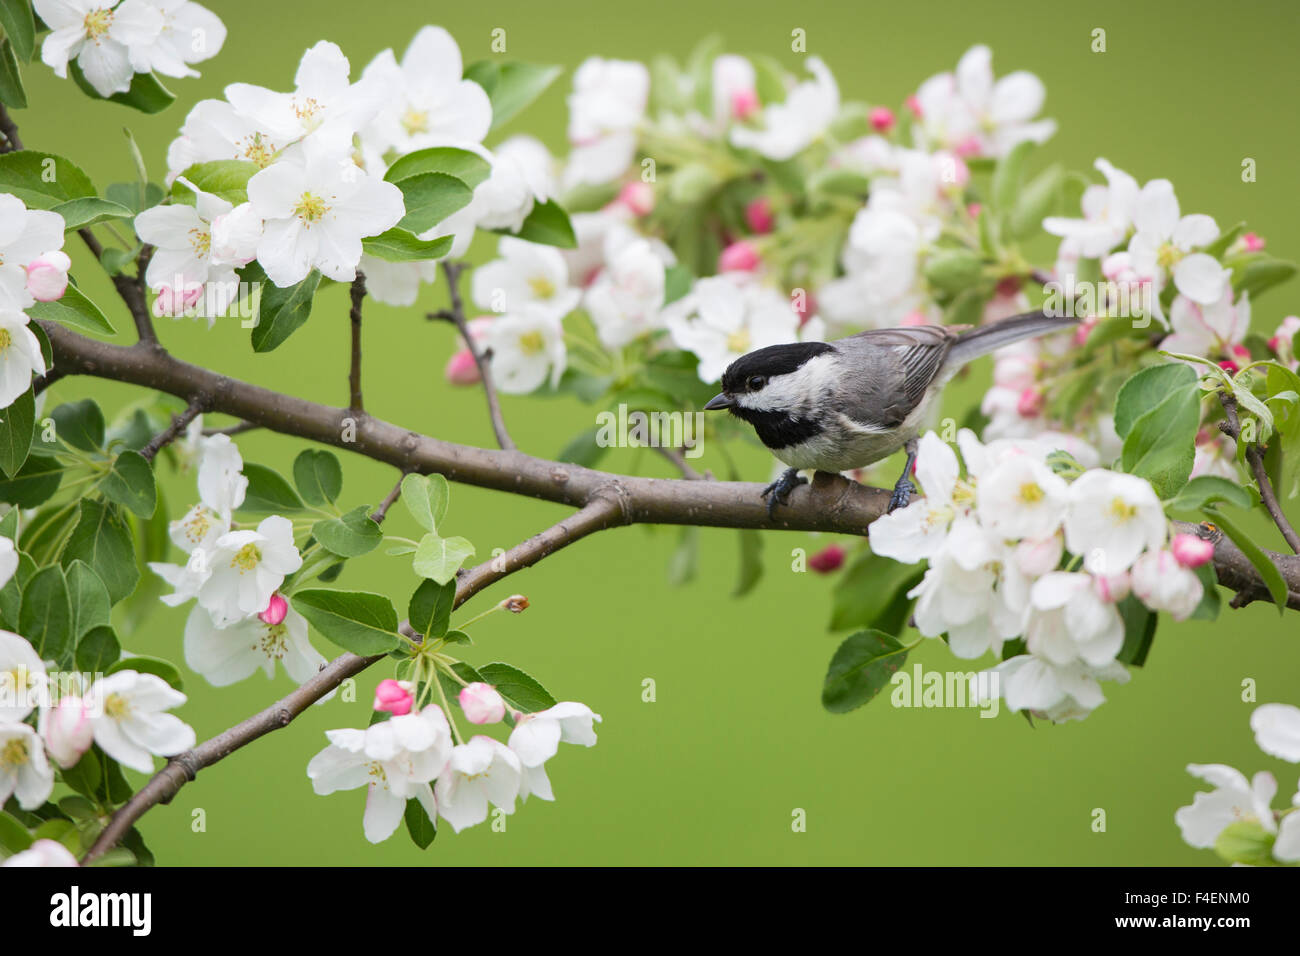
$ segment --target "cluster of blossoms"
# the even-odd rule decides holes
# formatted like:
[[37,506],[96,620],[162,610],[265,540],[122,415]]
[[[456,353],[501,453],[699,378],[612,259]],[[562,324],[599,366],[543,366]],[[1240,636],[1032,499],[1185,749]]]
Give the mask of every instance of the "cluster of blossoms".
[[279,660],[290,677],[301,684],[315,674],[326,659],[309,643],[307,622],[278,591],[287,576],[300,569],[303,562],[295,542],[292,521],[273,514],[254,527],[237,528],[231,514],[243,504],[249,480],[242,473],[244,463],[236,445],[227,435],[200,436],[201,418],[190,425],[198,451],[197,479],[200,501],[169,525],[170,540],[188,556],[184,565],[156,562],[149,565],[174,591],[161,599],[171,607],[196,599],[183,632],[186,664],[217,687],[249,678],[260,666],[270,678]]
[[217,16],[199,4],[182,0],[33,0],[34,9],[51,31],[42,44],[41,59],[60,77],[67,77],[69,64],[74,62],[94,90],[103,98],[130,90],[135,74],[155,72],[177,78],[199,76],[191,66],[217,55],[226,40],[226,28]]
[[[1174,816],[1183,838],[1191,846],[1204,849],[1214,848],[1235,864],[1261,865],[1300,864],[1300,787],[1291,799],[1289,807],[1279,811],[1271,808],[1278,791],[1277,779],[1269,772],[1259,772],[1250,780],[1234,768],[1220,764],[1187,766],[1188,772],[1213,786],[1213,792],[1197,792],[1191,805],[1180,808]],[[1257,745],[1267,754],[1294,763],[1300,763],[1300,707],[1275,703],[1260,706],[1253,713],[1250,721]]]
[[[311,759],[306,771],[317,794],[368,787],[363,826],[366,839],[376,843],[387,839],[401,823],[409,800],[418,800],[431,822],[441,816],[456,832],[487,820],[489,803],[508,815],[514,812],[516,799],[526,801],[530,795],[549,801],[555,799],[544,764],[557,754],[561,741],[591,747],[597,743],[593,723],[602,719],[583,704],[563,701],[537,713],[511,713],[511,730],[506,744],[481,733],[464,742],[442,708],[432,703],[417,706],[417,688],[410,682],[387,679],[377,686],[373,709],[388,716],[365,729],[328,730],[329,745]],[[467,721],[480,726],[500,723],[507,718],[507,703],[494,687],[480,681],[463,685],[457,700]]]
[[[192,728],[167,711],[185,703],[187,697],[156,675],[123,668],[85,683],[80,678],[66,683],[54,676],[28,640],[9,631],[0,631],[0,805],[13,796],[21,808],[31,810],[43,806],[55,784],[55,768],[72,769],[94,743],[111,759],[145,774],[153,771],[153,756],[172,756],[193,746],[197,737]],[[3,562],[0,577],[6,580],[13,574],[17,562]]]
[[18,196],[0,193],[0,408],[6,408],[29,389],[33,375],[43,375],[47,370],[39,341],[29,327],[30,318],[26,310],[39,302],[60,300],[66,290],[71,261],[63,251],[65,222],[58,213],[28,208]]
[[929,561],[924,577],[909,596],[917,598],[914,623],[924,637],[946,635],[952,654],[972,660],[990,652],[1002,657],[1009,642],[1023,642],[1023,649],[995,667],[1007,706],[1056,720],[1082,719],[1104,700],[1099,680],[1127,681],[1128,674],[1119,659],[1126,631],[1118,604],[1131,596],[1151,610],[1168,612],[1177,621],[1191,616],[1203,598],[1203,584],[1193,569],[1212,559],[1213,545],[1187,534],[1172,535],[1158,496],[1145,479],[1100,468],[1081,471],[1073,459],[1058,470],[1052,444],[1030,440],[1000,440],[984,445],[967,429],[957,439],[964,471],[953,449],[931,431],[921,438],[916,470],[926,496],[872,523],[870,537],[874,553],[906,563]]

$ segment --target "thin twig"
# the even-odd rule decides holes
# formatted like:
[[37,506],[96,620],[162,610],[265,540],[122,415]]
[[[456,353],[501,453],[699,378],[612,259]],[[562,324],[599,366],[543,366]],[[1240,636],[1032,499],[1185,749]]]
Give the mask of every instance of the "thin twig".
[[175,440],[204,409],[206,402],[202,399],[197,399],[192,401],[186,409],[178,415],[174,416],[169,426],[148,442],[140,451],[141,456],[148,461],[152,462],[160,450]]
[[55,368],[51,368],[43,375],[33,379],[34,396],[39,396],[49,387],[60,379],[65,376],[66,372],[61,369]]
[[206,428],[202,430],[203,437],[210,437],[216,435],[221,435],[234,436],[263,427],[253,422],[244,421],[237,424],[221,428]]
[[363,411],[363,403],[361,381],[362,342],[361,338],[362,306],[366,293],[366,285],[364,273],[357,271],[350,292],[351,307],[349,312],[351,329],[351,357],[349,377],[350,408],[355,411]]
[[680,449],[666,447],[659,445],[653,445],[654,450],[676,467],[684,479],[692,480],[703,480],[706,476],[695,469],[687,462],[683,453]]
[[0,133],[4,138],[4,143],[0,145],[0,152],[9,152],[25,149],[19,136],[18,127],[7,111],[4,105],[0,102]]
[[499,447],[504,450],[513,450],[516,446],[509,434],[500,405],[498,394],[490,373],[490,354],[486,354],[479,349],[469,333],[465,312],[458,285],[459,276],[463,268],[462,264],[444,261],[441,266],[448,283],[451,308],[430,313],[429,318],[450,321],[455,325],[475,363],[483,386],[491,422]]
[[[194,779],[198,772],[265,735],[286,726],[312,704],[386,655],[363,657],[347,652],[330,662],[292,693],[224,732],[175,757],[116,812],[82,859],[82,864],[92,862],[118,843],[147,811],[158,804],[170,802],[185,784]],[[542,559],[587,535],[626,522],[623,500],[614,492],[597,496],[577,512],[505,553],[458,576],[455,608],[491,584]]]
[[391,507],[398,499],[401,493],[402,483],[406,475],[404,471],[392,489],[381,503],[375,512],[372,513],[370,517],[377,523],[382,523],[386,517],[388,511]]
[[[137,258],[137,275],[133,277],[119,272],[111,276],[112,281],[133,319],[140,342],[156,348],[160,347],[153,325],[146,294],[145,273],[154,248],[145,244]],[[78,232],[87,247],[101,264],[104,249],[89,227],[81,227]]]
[[[1245,455],[1257,483],[1263,504],[1293,552],[1300,554],[1300,538],[1288,520],[1277,497],[1263,460],[1263,456],[1257,443],[1247,442],[1245,449]],[[1228,421],[1221,423],[1221,430],[1236,442],[1241,442],[1241,429],[1235,397],[1221,392],[1219,397]]]

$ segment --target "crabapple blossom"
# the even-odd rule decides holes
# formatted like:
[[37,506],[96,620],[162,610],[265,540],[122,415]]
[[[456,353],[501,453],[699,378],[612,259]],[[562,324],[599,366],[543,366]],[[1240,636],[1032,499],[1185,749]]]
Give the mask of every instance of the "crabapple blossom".
[[1251,305],[1248,293],[1244,293],[1234,302],[1231,290],[1227,290],[1220,299],[1209,304],[1200,304],[1183,295],[1176,296],[1171,306],[1169,317],[1172,333],[1161,341],[1160,348],[1167,351],[1208,357],[1231,354],[1249,331],[1251,318]]
[[1176,620],[1185,620],[1195,611],[1203,596],[1203,585],[1195,573],[1180,562],[1171,550],[1162,549],[1144,552],[1133,564],[1131,573],[1133,593],[1150,609],[1167,612]]
[[1220,301],[1227,290],[1230,273],[1213,256],[1193,250],[1207,246],[1219,236],[1219,229],[1213,218],[1205,215],[1180,216],[1180,206],[1169,180],[1159,179],[1146,183],[1138,196],[1133,215],[1136,232],[1128,246],[1137,275],[1157,277],[1158,287],[1163,287],[1163,276],[1169,271],[1180,294],[1195,303],[1208,306]]
[[712,77],[713,123],[720,128],[725,127],[731,119],[746,120],[758,110],[760,105],[756,87],[756,72],[751,62],[745,57],[729,54],[725,54],[715,58],[712,64]]
[[14,796],[22,809],[32,810],[42,805],[51,793],[54,782],[54,773],[47,760],[41,739],[31,727],[22,723],[0,723],[0,804]]
[[0,863],[0,867],[77,867],[81,865],[76,857],[62,844],[52,839],[44,838],[34,841],[28,849],[14,854]]
[[730,134],[730,142],[737,148],[754,150],[767,158],[779,161],[788,160],[823,136],[839,112],[840,100],[838,86],[829,69],[819,57],[812,56],[807,59],[807,68],[812,77],[789,91],[784,102],[769,104],[757,118],[757,127],[734,126]]
[[548,382],[553,389],[558,383],[566,366],[566,353],[561,322],[550,311],[533,306],[526,306],[521,312],[502,315],[494,320],[485,338],[485,345],[491,349],[493,358],[490,369],[494,382],[501,391],[511,394],[528,394]]
[[199,604],[210,612],[217,627],[226,626],[265,609],[272,595],[281,585],[286,575],[298,570],[303,561],[294,543],[292,523],[282,516],[273,515],[264,519],[256,529],[229,531],[216,540],[208,557],[210,573],[197,592]]
[[82,697],[63,695],[53,706],[41,712],[38,729],[49,755],[60,767],[66,769],[75,765],[94,742],[94,711],[91,702]]
[[174,715],[164,712],[186,703],[187,697],[156,675],[129,670],[121,670],[100,679],[92,685],[86,696],[102,708],[102,714],[94,719],[94,742],[111,758],[126,766],[144,773],[151,773],[153,768],[152,756],[172,756],[194,746],[196,739],[194,730]]
[[1095,668],[1078,660],[1059,666],[1049,660],[1029,655],[1019,655],[1002,662],[992,670],[1000,675],[999,685],[1010,709],[1035,713],[1055,722],[1085,717],[1105,700],[1099,682],[1104,679],[1124,683],[1131,677],[1126,669],[1116,661]]
[[277,593],[272,595],[266,608],[257,615],[258,619],[267,625],[275,626],[283,622],[289,611],[289,604],[282,594]]
[[1300,762],[1300,708],[1291,705],[1272,703],[1259,706],[1252,714],[1250,722],[1258,746],[1267,754],[1295,763]]
[[1051,216],[1043,220],[1042,227],[1046,232],[1063,238],[1078,255],[1089,258],[1098,258],[1107,254],[1128,235],[1140,191],[1137,181],[1129,174],[1116,168],[1104,158],[1098,158],[1094,164],[1107,180],[1106,186],[1092,184],[1084,190],[1081,201],[1083,219]]
[[846,555],[845,549],[838,545],[829,545],[808,557],[808,566],[817,573],[828,574],[838,569],[843,565]]
[[268,678],[274,677],[277,660],[292,679],[300,684],[316,675],[326,659],[309,643],[307,622],[297,611],[286,605],[283,619],[274,623],[264,620],[261,614],[249,616],[222,627],[216,625],[211,614],[199,605],[191,610],[184,631],[184,652],[187,665],[214,686],[226,686],[245,679],[261,668]]
[[450,356],[444,371],[444,376],[449,384],[463,386],[478,384],[481,380],[478,364],[469,349],[463,349]]
[[397,716],[403,716],[409,713],[415,702],[413,691],[414,687],[410,682],[391,679],[386,679],[377,684],[373,705],[374,711],[387,712]]
[[1285,317],[1268,341],[1268,345],[1277,355],[1280,360],[1294,371],[1300,368],[1300,364],[1297,360],[1297,353],[1295,345],[1297,333],[1300,333],[1300,317],[1294,316]]
[[51,211],[27,208],[22,200],[12,194],[2,193],[0,197],[0,308],[25,309],[37,301],[29,268],[35,264],[37,270],[36,283],[51,286],[57,283],[47,270],[60,264],[65,260],[49,255],[61,250],[64,242],[65,221],[61,215]]
[[1213,792],[1197,792],[1191,805],[1180,808],[1175,814],[1175,820],[1181,831],[1184,841],[1195,848],[1213,848],[1221,832],[1230,824],[1244,820],[1257,822],[1268,832],[1277,833],[1277,826],[1270,805],[1277,791],[1277,780],[1268,772],[1257,773],[1249,783],[1244,775],[1233,768],[1219,764],[1202,765],[1192,764],[1187,767],[1188,772],[1214,786]]
[[581,184],[599,185],[619,178],[634,158],[637,142],[635,129],[645,112],[650,90],[649,70],[641,63],[592,57],[584,61],[574,73],[573,91],[568,98],[569,111],[568,138],[573,146],[564,173],[566,188]]
[[502,237],[498,247],[500,258],[486,263],[475,270],[472,286],[473,300],[481,307],[500,313],[512,313],[527,308],[559,320],[576,308],[581,298],[581,292],[569,286],[569,273],[561,253],[555,248],[508,237]]
[[602,344],[612,349],[620,348],[662,326],[661,317],[665,296],[665,263],[649,241],[638,239],[623,246],[585,293],[585,306],[595,325]]
[[1070,485],[1068,506],[1064,522],[1066,547],[1074,554],[1083,556],[1085,568],[1096,573],[1115,573],[1129,568],[1144,549],[1161,549],[1166,541],[1168,525],[1159,499],[1149,482],[1135,476],[1098,468],[1084,473]]
[[771,345],[797,341],[798,320],[788,300],[774,289],[731,275],[697,279],[691,292],[664,310],[664,320],[674,343],[680,348],[693,352],[699,358],[698,373],[702,382],[716,382],[730,363],[746,353]]
[[775,228],[775,217],[773,213],[771,201],[766,197],[760,197],[751,201],[746,205],[745,212],[746,222],[752,232],[759,235],[769,233]]
[[157,72],[170,77],[196,77],[201,75],[189,65],[210,59],[219,53],[225,42],[227,31],[221,20],[203,6],[190,0],[146,0],[162,14],[162,26],[157,38],[150,44],[131,48],[132,65],[136,72]]
[[438,814],[450,824],[455,832],[486,821],[489,802],[508,814],[513,814],[520,791],[522,771],[521,759],[514,750],[489,737],[477,734],[469,742],[456,746],[438,777],[434,789]]
[[1115,606],[1098,598],[1091,575],[1072,572],[1051,572],[1035,580],[1029,592],[1029,600],[1032,608],[1025,631],[1026,644],[1031,654],[1061,667],[1078,659],[1091,667],[1101,667],[1115,659],[1124,642],[1124,622]]
[[757,270],[761,264],[761,259],[757,250],[751,242],[740,240],[725,247],[719,255],[718,266],[718,272],[738,271],[747,272]]
[[1170,545],[1170,551],[1179,564],[1187,568],[1194,568],[1202,566],[1212,560],[1214,552],[1214,543],[1190,534],[1180,533],[1173,536]]
[[158,43],[165,25],[164,15],[156,6],[143,0],[54,0],[33,0],[34,9],[51,31],[42,43],[41,60],[61,78],[66,78],[69,62],[75,59],[86,79],[101,97],[128,91],[139,62],[144,70],[156,54],[151,49]]
[[68,284],[68,273],[71,267],[71,261],[65,252],[55,250],[42,254],[31,261],[26,267],[26,290],[31,297],[39,302],[47,302],[59,300],[65,292]]
[[896,122],[896,118],[893,111],[887,107],[880,106],[872,108],[868,116],[870,124],[877,132],[886,134],[893,129]]
[[623,206],[635,216],[642,217],[653,211],[655,200],[654,188],[651,184],[637,180],[624,185],[615,201]]
[[1002,537],[1040,539],[1053,535],[1064,516],[1068,498],[1068,484],[1038,459],[1027,454],[1012,454],[1007,456],[981,480],[977,509],[981,524]]
[[0,409],[9,407],[30,388],[33,375],[45,375],[46,367],[39,341],[31,330],[29,317],[23,312],[0,306]]
[[0,723],[20,722],[32,712],[44,697],[47,681],[46,669],[44,663],[28,640],[12,632],[0,630]]
[[482,724],[496,723],[502,720],[505,714],[505,702],[495,688],[483,682],[473,682],[462,688],[458,695],[458,700],[468,720],[475,725]]
[[950,445],[944,442],[933,432],[927,432],[918,442],[916,473],[925,494],[905,507],[881,516],[870,527],[871,548],[876,554],[909,564],[936,556],[944,546],[953,519],[967,510],[974,502],[973,488],[960,482],[957,458]]
[[484,229],[505,229],[517,233],[538,202],[546,202],[555,193],[556,185],[552,171],[553,159],[546,147],[538,140],[530,136],[518,135],[506,140],[491,152],[492,169],[488,178],[476,188],[470,206],[476,227]]

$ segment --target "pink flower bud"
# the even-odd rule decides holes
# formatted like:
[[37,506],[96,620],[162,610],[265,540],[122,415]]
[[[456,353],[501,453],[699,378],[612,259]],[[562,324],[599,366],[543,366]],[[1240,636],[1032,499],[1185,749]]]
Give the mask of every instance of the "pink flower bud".
[[718,273],[737,271],[753,271],[760,265],[760,258],[756,249],[752,243],[742,240],[732,243],[722,250],[718,263]]
[[1232,375],[1236,375],[1240,370],[1240,366],[1235,362],[1231,360],[1222,360],[1217,363],[1220,368]]
[[1171,542],[1170,549],[1176,561],[1182,566],[1188,568],[1195,568],[1204,565],[1213,558],[1214,550],[1213,543],[1190,534],[1180,533],[1174,536]]
[[1267,345],[1274,353],[1278,352],[1283,341],[1281,337],[1276,335],[1271,337],[1267,341]]
[[1253,232],[1248,232],[1241,237],[1241,241],[1244,247],[1247,251],[1254,252],[1260,251],[1264,249],[1266,244],[1265,240]]
[[64,769],[74,766],[93,743],[94,733],[90,706],[80,697],[64,696],[41,719],[41,736],[51,757]]
[[178,289],[169,285],[163,285],[157,291],[154,308],[156,315],[173,317],[185,314],[196,306],[202,297],[204,287],[200,284],[192,283]]
[[1230,351],[1236,361],[1248,364],[1251,360],[1251,354],[1248,348],[1240,344],[1230,346]]
[[775,224],[775,220],[770,201],[767,197],[760,197],[747,204],[745,211],[746,221],[751,231],[756,234],[766,234],[772,231]]
[[474,359],[473,354],[466,348],[452,355],[448,361],[445,370],[445,378],[449,384],[461,386],[475,385],[481,380],[477,364]]
[[1024,388],[1017,401],[1017,413],[1026,418],[1036,417],[1042,413],[1044,405],[1044,395],[1035,388]]
[[731,112],[736,119],[743,120],[747,119],[760,109],[760,101],[756,90],[752,88],[742,88],[731,92]]
[[814,571],[823,574],[833,572],[843,565],[846,553],[842,547],[832,544],[813,555],[808,560],[808,566]]
[[929,319],[923,311],[919,310],[914,310],[903,317],[900,323],[903,326],[919,326],[929,324]]
[[653,210],[655,203],[654,188],[648,183],[637,180],[623,186],[616,200],[638,217],[646,216]]
[[395,716],[404,716],[410,712],[414,704],[414,697],[412,691],[412,686],[409,682],[386,679],[379,683],[376,689],[373,707],[374,711],[384,711],[389,712]]
[[272,626],[280,624],[287,614],[288,606],[286,599],[280,593],[273,593],[266,608],[258,614],[258,618],[265,623]]
[[479,725],[500,722],[505,714],[505,704],[503,698],[491,685],[481,682],[475,682],[463,687],[458,696],[459,702],[469,722]]
[[1084,318],[1076,329],[1072,338],[1073,344],[1077,347],[1081,347],[1086,343],[1087,339],[1093,330],[1100,322],[1099,316],[1091,315]]
[[978,219],[979,216],[982,210],[982,205],[977,202],[968,203],[967,210],[968,215],[973,219]]
[[1018,543],[1015,550],[1015,561],[1021,572],[1032,577],[1038,577],[1056,570],[1060,563],[1064,549],[1062,538],[1058,533],[1047,538],[1039,540],[1026,539]]
[[920,118],[923,113],[919,100],[914,94],[906,98],[905,102],[905,106],[912,112],[915,117]]
[[1131,583],[1129,572],[1125,571],[1112,575],[1098,575],[1093,578],[1094,591],[1101,600],[1108,603],[1116,603],[1122,600],[1130,593]]
[[953,146],[953,150],[958,157],[967,158],[979,156],[982,151],[982,146],[977,136],[971,135],[963,139]]
[[879,133],[886,134],[895,126],[896,118],[892,110],[884,106],[873,108],[869,114],[869,120],[872,127]]
[[26,267],[27,277],[26,283],[28,292],[38,301],[43,302],[55,301],[63,296],[68,283],[68,274],[71,264],[70,258],[62,251],[52,251],[44,254],[31,261]]

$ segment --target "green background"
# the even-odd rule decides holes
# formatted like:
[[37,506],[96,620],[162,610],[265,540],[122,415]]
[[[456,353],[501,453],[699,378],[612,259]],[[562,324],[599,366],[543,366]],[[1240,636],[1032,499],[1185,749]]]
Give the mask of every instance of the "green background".
[[[675,529],[623,528],[589,539],[473,600],[465,614],[518,590],[533,602],[523,616],[495,615],[475,628],[470,663],[507,660],[533,673],[560,698],[582,700],[604,715],[597,748],[564,747],[549,768],[558,800],[528,802],[503,831],[443,829],[430,851],[419,852],[402,833],[377,847],[362,838],[362,791],[315,797],[304,770],[330,727],[364,726],[381,665],[359,678],[357,702],[331,701],[207,771],[142,825],[162,864],[1216,864],[1216,856],[1183,845],[1172,815],[1198,789],[1184,765],[1211,761],[1276,772],[1284,800],[1294,791],[1297,767],[1264,757],[1253,744],[1241,681],[1257,680],[1259,700],[1300,702],[1300,659],[1295,623],[1264,604],[1225,613],[1216,624],[1163,625],[1147,664],[1086,722],[1031,728],[1016,714],[981,720],[976,710],[893,709],[886,698],[844,717],[822,711],[818,691],[838,638],[828,632],[830,580],[790,571],[792,548],[818,549],[830,539],[785,532],[763,536],[768,574],[748,599],[731,599],[738,558],[734,531],[703,530],[698,579],[670,588],[665,569],[679,536]],[[721,3],[551,3],[438,5],[436,17],[459,39],[467,63],[490,55],[490,30],[505,28],[510,58],[574,67],[590,54],[646,60],[659,51],[683,58],[705,32],[722,31],[734,52],[765,52],[798,69],[788,38],[796,26],[836,73],[844,98],[894,105],[978,41],[992,45],[998,74],[1026,68],[1043,77],[1059,131],[1042,156],[1085,171],[1101,155],[1143,180],[1160,176],[1173,180],[1185,212],[1212,213],[1224,229],[1245,218],[1279,257],[1300,256],[1300,225],[1295,216],[1300,130],[1294,122],[1296,11],[1290,3],[893,4]],[[156,118],[90,100],[37,64],[28,71],[32,108],[15,114],[28,147],[70,156],[102,186],[133,178],[121,126],[133,129],[156,180],[164,170],[165,149],[191,104],[238,80],[289,90],[301,51],[323,37],[338,42],[358,69],[385,46],[401,50],[434,8],[422,3],[273,2],[208,2],[231,29],[225,48],[197,80],[169,81],[180,101]],[[445,302],[443,286],[426,287],[414,310],[366,306],[364,388],[371,413],[453,442],[492,443],[479,392],[448,388],[441,369],[453,345],[449,328],[421,317]],[[308,326],[272,355],[255,355],[238,323],[162,322],[166,347],[227,374],[337,405],[347,402],[347,290],[335,286],[321,296]],[[564,516],[555,505],[454,487],[451,532],[470,536],[482,555],[511,545]],[[270,683],[260,675],[221,691],[190,674],[182,715],[206,739],[292,688],[282,672]],[[567,400],[506,399],[506,414],[523,450],[549,457],[592,421],[595,410]],[[383,591],[403,601],[417,582],[406,560],[375,555],[349,565],[338,586]],[[511,126],[562,150],[570,72]],[[139,633],[122,636],[129,650],[180,659],[185,614],[160,605]],[[390,467],[348,459],[344,507],[380,500],[396,478]],[[256,431],[238,439],[245,458],[287,470],[303,442]],[[123,386],[64,379],[46,404],[92,392],[111,410],[140,394]],[[1256,328],[1268,332],[1297,306],[1295,283],[1266,295],[1255,308]],[[116,307],[110,285],[77,247],[78,276],[101,306]],[[606,467],[667,475],[660,460],[625,450],[606,458]],[[192,476],[159,473],[175,512],[196,498]],[[912,656],[929,668],[970,669],[933,641]],[[965,409],[988,383],[987,362],[949,400]],[[771,460],[745,448],[744,477],[766,480]],[[396,507],[390,531],[413,534],[408,514]],[[1242,184],[1242,158],[1258,161],[1258,183]],[[1106,29],[1107,53],[1091,53],[1092,30]],[[794,809],[806,810],[807,832],[791,832]],[[656,681],[657,702],[642,702],[643,679]],[[206,811],[206,832],[191,832],[194,809]],[[1095,808],[1106,811],[1106,832],[1092,830]]]

